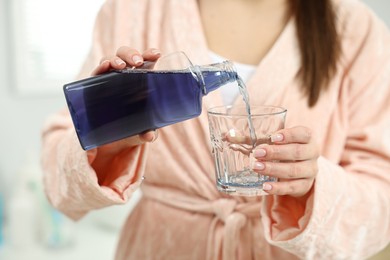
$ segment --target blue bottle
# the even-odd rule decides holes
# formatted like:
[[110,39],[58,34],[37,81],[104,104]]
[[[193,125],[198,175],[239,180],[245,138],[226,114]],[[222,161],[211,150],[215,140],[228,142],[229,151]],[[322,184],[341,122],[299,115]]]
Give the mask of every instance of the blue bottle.
[[130,69],[115,71],[66,84],[63,88],[68,107],[82,148],[87,150],[131,136],[139,134],[149,130],[153,130],[199,116],[201,112],[203,96],[229,82],[236,81],[238,76],[230,61],[202,66],[192,65],[184,53],[178,52],[161,58],[155,63],[148,63],[144,68]]

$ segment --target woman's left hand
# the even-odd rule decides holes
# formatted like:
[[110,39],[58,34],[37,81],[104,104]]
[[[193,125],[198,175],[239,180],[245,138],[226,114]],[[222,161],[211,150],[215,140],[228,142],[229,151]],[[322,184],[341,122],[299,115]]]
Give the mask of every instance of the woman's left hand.
[[295,197],[301,197],[308,193],[312,188],[318,169],[317,160],[319,156],[319,151],[317,146],[312,137],[310,129],[302,126],[281,130],[273,134],[271,137],[272,144],[259,145],[254,152],[254,156],[256,159],[252,169],[261,174],[278,178],[279,182],[266,182],[263,186],[264,191],[270,194],[277,195],[289,195]]

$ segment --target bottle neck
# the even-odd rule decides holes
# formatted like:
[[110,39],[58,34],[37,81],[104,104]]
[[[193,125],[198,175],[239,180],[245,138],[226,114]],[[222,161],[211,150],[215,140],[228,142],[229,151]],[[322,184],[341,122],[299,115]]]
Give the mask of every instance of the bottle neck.
[[220,63],[216,63],[207,65],[199,66],[195,66],[195,73],[203,93],[203,95],[207,95],[209,92],[213,91],[226,84],[230,82],[237,81],[238,76],[233,64],[231,61],[226,60]]

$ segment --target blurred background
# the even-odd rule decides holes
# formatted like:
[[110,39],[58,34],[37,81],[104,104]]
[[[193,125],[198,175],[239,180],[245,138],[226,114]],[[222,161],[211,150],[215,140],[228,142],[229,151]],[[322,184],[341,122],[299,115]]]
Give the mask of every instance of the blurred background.
[[[139,198],[139,193],[127,206],[117,206],[92,212],[79,222],[74,223],[52,208],[47,202],[42,189],[39,161],[40,141],[40,131],[47,116],[65,106],[65,101],[62,91],[62,85],[73,80],[78,72],[90,46],[94,19],[104,0],[69,0],[65,1],[51,0],[0,0],[0,175],[0,259],[8,260],[31,259],[87,259],[104,260],[113,259],[116,244],[120,230],[125,218]],[[390,2],[386,0],[364,0],[385,22],[390,28]]]

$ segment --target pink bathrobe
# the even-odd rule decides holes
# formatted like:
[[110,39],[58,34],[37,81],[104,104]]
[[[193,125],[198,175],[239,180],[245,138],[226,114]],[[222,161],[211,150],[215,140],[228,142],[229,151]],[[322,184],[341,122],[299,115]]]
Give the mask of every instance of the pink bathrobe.
[[[287,127],[302,125],[312,129],[322,155],[318,160],[319,171],[312,192],[303,205],[289,196],[233,197],[219,193],[216,188],[206,112],[207,107],[222,103],[219,90],[209,94],[204,100],[203,112],[200,117],[161,129],[157,141],[119,154],[105,173],[90,167],[100,149],[85,152],[80,148],[67,108],[50,118],[44,128],[42,155],[46,192],[52,204],[74,220],[79,219],[92,210],[116,204],[126,203],[134,191],[140,187],[144,196],[128,218],[123,229],[117,250],[116,259],[333,259],[364,259],[385,247],[390,239],[390,36],[385,26],[358,0],[337,0],[338,26],[341,33],[343,53],[337,74],[331,82],[329,91],[323,93],[316,106],[309,109],[303,96],[296,76],[300,66],[300,59],[294,22],[290,21],[273,47],[260,63],[254,75],[247,84],[252,104],[280,105],[288,109]],[[143,50],[150,47],[156,47],[167,53],[178,50],[184,51],[195,64],[211,63],[196,0],[108,0],[97,18],[93,47],[81,74],[84,78],[95,68],[101,58],[114,54],[118,46],[127,45]]]

